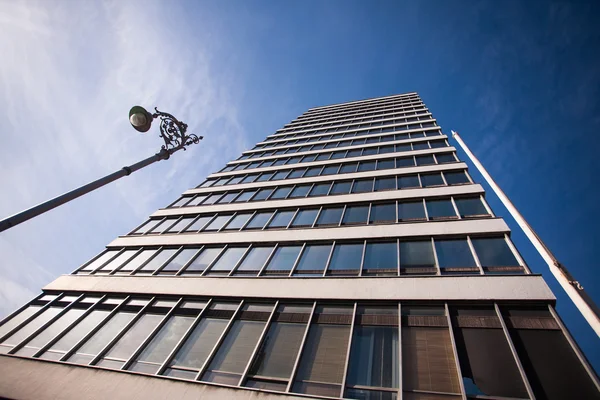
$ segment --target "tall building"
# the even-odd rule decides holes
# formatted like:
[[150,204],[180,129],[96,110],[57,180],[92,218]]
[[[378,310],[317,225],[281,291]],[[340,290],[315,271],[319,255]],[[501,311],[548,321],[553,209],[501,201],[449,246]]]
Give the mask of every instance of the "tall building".
[[103,252],[70,274],[62,276],[44,288],[43,293],[1,322],[0,335],[0,398],[173,398],[274,399],[317,397],[331,398],[428,400],[473,399],[600,399],[598,378],[555,312],[555,298],[541,276],[531,272],[512,242],[508,226],[488,207],[482,186],[474,182],[430,112],[415,92],[310,109],[166,207],[153,213],[147,222],[111,242]]

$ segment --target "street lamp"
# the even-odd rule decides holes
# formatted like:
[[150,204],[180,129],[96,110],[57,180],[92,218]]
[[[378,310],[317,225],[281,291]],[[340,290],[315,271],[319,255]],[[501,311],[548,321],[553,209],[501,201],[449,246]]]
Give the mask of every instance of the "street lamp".
[[133,128],[143,133],[149,130],[154,119],[160,118],[160,136],[164,142],[158,153],[134,164],[123,168],[111,174],[21,212],[0,221],[0,232],[4,231],[41,214],[123,177],[155,162],[168,159],[174,153],[192,144],[197,144],[204,137],[193,134],[187,134],[188,125],[180,121],[170,114],[162,112],[155,108],[155,113],[151,114],[141,106],[133,106],[129,113],[129,120]]

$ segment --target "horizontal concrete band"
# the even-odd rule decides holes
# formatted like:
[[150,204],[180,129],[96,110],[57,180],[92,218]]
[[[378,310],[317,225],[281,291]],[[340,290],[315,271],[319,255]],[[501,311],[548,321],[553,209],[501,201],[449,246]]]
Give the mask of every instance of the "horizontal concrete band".
[[300,163],[270,167],[256,168],[245,170],[222,172],[213,173],[207,177],[211,178],[232,177],[249,173],[270,172],[283,170],[292,168],[296,168],[328,165],[342,163],[351,162],[370,161],[395,157],[411,156],[416,155],[425,155],[457,151],[454,146],[439,148],[396,152],[381,154],[348,158]]
[[501,218],[490,218],[488,219],[441,221],[379,225],[298,229],[256,230],[233,232],[168,234],[136,236],[121,236],[111,242],[107,247],[203,244],[248,243],[272,243],[332,240],[380,238],[407,238],[454,235],[506,233],[511,231]]
[[267,400],[293,400],[313,398],[309,396],[268,392],[247,388],[233,388],[202,383],[196,383],[132,373],[107,370],[97,367],[74,365],[38,359],[34,360],[4,355],[0,355],[0,397],[10,399],[64,400],[147,399],[180,399],[185,400],[208,399],[221,399],[244,400],[256,399]]
[[187,195],[209,193],[215,193],[236,190],[255,188],[273,187],[280,185],[286,185],[310,183],[329,182],[335,180],[346,180],[362,178],[366,178],[395,175],[399,176],[412,174],[453,170],[463,170],[469,167],[463,162],[454,163],[440,164],[410,167],[350,173],[328,175],[305,178],[286,179],[282,180],[249,183],[211,187],[190,189],[182,193]]
[[466,185],[397,190],[341,195],[311,197],[282,200],[272,200],[256,202],[247,202],[228,204],[222,204],[164,209],[160,209],[152,214],[153,217],[217,212],[236,211],[242,211],[280,208],[283,207],[304,207],[334,204],[346,204],[386,200],[400,200],[422,198],[430,198],[444,196],[472,194],[479,195],[484,193],[483,188],[478,184]]
[[45,287],[43,290],[127,293],[162,295],[217,296],[221,297],[290,299],[399,300],[437,301],[464,300],[542,300],[555,301],[554,296],[541,276],[535,275],[505,276],[487,276],[483,275],[471,276],[393,277],[383,278],[378,277],[360,278],[355,277],[341,278],[270,278],[204,277],[159,277],[63,275]]

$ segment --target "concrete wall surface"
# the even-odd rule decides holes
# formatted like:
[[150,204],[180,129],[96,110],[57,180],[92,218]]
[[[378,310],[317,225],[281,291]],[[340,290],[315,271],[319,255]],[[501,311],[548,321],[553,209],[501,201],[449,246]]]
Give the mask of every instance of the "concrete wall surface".
[[249,389],[223,387],[214,385],[188,382],[142,375],[67,364],[0,355],[0,397],[10,399],[32,399],[41,400],[52,399],[71,400],[94,399],[112,399],[144,400],[151,399],[198,399],[243,400],[247,399],[278,400],[306,399],[312,397],[297,395],[272,393]]

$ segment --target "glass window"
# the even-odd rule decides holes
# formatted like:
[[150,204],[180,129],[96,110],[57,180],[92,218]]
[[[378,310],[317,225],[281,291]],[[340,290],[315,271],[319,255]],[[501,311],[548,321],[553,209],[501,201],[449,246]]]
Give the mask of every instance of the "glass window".
[[301,161],[302,163],[307,162],[313,162],[315,160],[316,156],[314,155],[307,155],[303,157]]
[[249,183],[253,182],[258,178],[259,174],[249,174],[240,182],[243,183]]
[[423,203],[422,201],[415,201],[411,202],[398,202],[398,221],[422,220],[426,219]]
[[103,266],[98,270],[94,273],[101,273],[105,274],[109,273],[114,270],[119,268],[119,267],[130,259],[137,253],[138,249],[128,249],[121,252],[118,256],[113,259],[107,264]]
[[347,158],[357,157],[361,156],[362,152],[362,149],[356,149],[354,150],[349,150],[347,153],[346,159]]
[[394,151],[394,147],[393,145],[390,145],[386,146],[380,146],[379,149],[379,154],[393,153]]
[[[478,269],[467,241],[466,239],[457,239],[455,240],[435,240],[435,244],[439,268],[450,268],[473,267],[473,271],[470,272],[480,273]],[[468,271],[455,271],[464,273]]]
[[292,157],[288,160],[287,164],[289,165],[290,164],[295,164],[300,162],[301,158],[302,157]]
[[345,157],[346,153],[346,151],[336,151],[338,152],[334,152],[331,157],[331,160],[336,159],[340,159]]
[[257,321],[237,320],[233,324],[219,348],[219,349],[201,379],[202,381],[215,382],[232,385],[237,385],[251,356],[256,345],[265,326],[265,322]]
[[152,273],[158,269],[166,262],[176,253],[178,249],[162,249],[161,251],[157,252],[155,257],[154,257],[149,261],[140,269],[135,272],[140,274],[147,273]]
[[257,275],[258,273],[264,265],[267,259],[273,250],[273,246],[261,247],[252,247],[241,263],[235,271],[234,275],[247,274]]
[[359,180],[355,180],[352,189],[352,193],[356,193],[371,192],[373,191],[373,179],[371,178],[369,179]]
[[369,208],[368,204],[363,206],[347,206],[344,215],[342,222],[342,225],[347,225],[366,224],[369,212]]
[[361,162],[359,163],[358,172],[372,171],[376,169],[376,162],[374,161],[368,161],[364,162]]
[[363,243],[357,243],[355,244],[336,244],[332,256],[330,264],[328,268],[328,274],[335,275],[358,275],[360,268],[363,255]]
[[192,222],[195,218],[196,217],[183,217],[176,223],[172,226],[166,230],[167,233],[178,232],[182,230]]
[[240,202],[245,202],[249,200],[256,192],[256,190],[252,190],[248,191],[243,191],[240,195],[240,196],[236,198],[233,202],[235,203]]
[[117,250],[108,250],[94,260],[90,262],[81,269],[84,271],[91,271],[99,267],[103,264],[105,263],[115,256],[119,251]]
[[178,271],[198,252],[199,248],[188,248],[182,250],[171,260],[162,268],[159,274],[174,274]]
[[273,189],[272,188],[268,188],[266,189],[260,189],[252,199],[252,201],[259,201],[266,200],[273,191]]
[[421,186],[417,175],[407,175],[405,176],[398,176],[398,188],[401,189],[420,187]]
[[116,273],[129,273],[137,269],[149,259],[157,252],[154,248],[150,250],[143,250],[139,253],[124,266]]
[[249,223],[246,225],[244,229],[262,229],[269,220],[273,214],[273,212],[271,211],[267,211],[265,212],[260,212],[256,213]]
[[343,164],[340,169],[339,173],[352,173],[356,172],[358,165],[358,163],[346,163],[348,164]]
[[306,197],[309,191],[312,186],[312,184],[308,184],[306,185],[296,185],[289,196],[289,198],[293,198]]
[[426,203],[428,215],[430,219],[441,219],[456,218],[456,213],[452,204],[451,200],[447,199],[439,200],[431,200],[427,199]]
[[364,148],[363,151],[363,156],[367,156],[376,155],[378,151],[378,147],[371,147],[367,148]]
[[320,184],[315,184],[309,194],[309,197],[321,196],[326,195],[329,191],[330,186],[331,188],[331,183],[324,183]]
[[184,271],[184,273],[199,273],[204,271],[222,251],[222,247],[215,248],[204,248],[200,254],[192,261]]
[[335,174],[337,173],[340,166],[339,164],[335,165],[329,165],[324,167],[321,173],[321,176]]
[[435,164],[435,161],[433,155],[424,155],[420,156],[415,156],[415,158],[417,166],[430,165]]
[[218,215],[202,230],[205,231],[216,231],[220,229],[231,219],[232,215]]
[[290,171],[288,170],[284,171],[280,171],[274,174],[274,175],[271,180],[273,181],[276,180],[281,180],[286,178]]
[[[203,318],[196,326],[182,347],[171,362],[171,367],[176,366],[180,366],[199,370],[202,366],[214,346],[223,332],[228,323],[228,319]],[[168,369],[165,374],[169,376]]]
[[146,232],[148,233],[159,233],[163,231],[168,227],[175,222],[177,218],[168,218],[163,220],[157,224],[151,229]]
[[14,346],[18,344],[59,314],[62,310],[62,308],[54,307],[50,307],[43,311],[13,334],[1,343],[5,346],[2,352],[9,346]]
[[266,272],[279,273],[286,273],[290,271],[294,264],[297,258],[301,248],[301,246],[281,246],[277,248],[273,257],[269,262],[266,268]]
[[342,182],[336,182],[334,183],[332,188],[330,194],[349,194],[352,182],[353,181],[346,181]]
[[[184,206],[187,202],[191,200],[192,197],[183,197],[168,207],[180,207]],[[135,233],[144,233],[142,232],[138,232],[141,228]],[[144,226],[147,225],[146,223]]]
[[489,214],[483,203],[480,198],[460,198],[455,200],[455,202],[461,217],[488,216]]
[[398,260],[397,249],[397,243],[395,242],[367,243],[363,268],[363,273],[371,273],[375,274],[381,272],[387,272],[384,270],[392,270],[388,272],[397,273],[397,264]]
[[320,167],[314,167],[308,168],[305,174],[304,173],[304,177],[312,177],[317,176],[320,174],[322,167],[318,166]]
[[307,227],[312,226],[315,220],[316,216],[318,212],[318,209],[310,209],[308,210],[299,210],[290,227]]
[[464,171],[460,171],[458,172],[444,172],[444,176],[448,185],[462,184],[466,184],[470,183],[469,179]]
[[413,150],[420,150],[429,149],[428,143],[426,142],[419,142],[417,143],[413,143]]
[[472,243],[481,263],[483,267],[502,266],[518,266],[519,263],[510,249],[504,238],[472,238]]
[[240,230],[252,215],[252,213],[239,213],[233,217],[225,227],[224,229],[227,230]]
[[302,168],[300,169],[296,169],[292,170],[292,171],[287,178],[287,179],[291,179],[298,178],[302,177],[306,171],[306,168]]
[[255,181],[258,182],[262,182],[267,181],[271,179],[273,175],[273,173],[264,173],[259,176],[259,178]]
[[283,199],[287,197],[291,191],[292,190],[292,186],[287,186],[285,187],[280,187],[275,190],[270,198],[271,200],[276,199]]
[[201,216],[193,223],[185,229],[185,232],[195,232],[201,230],[213,217],[213,215],[209,215],[207,216]]
[[231,179],[228,184],[231,185],[237,184],[241,182],[243,178],[243,176],[236,176]]
[[317,221],[316,226],[329,226],[331,225],[338,226],[342,215],[343,209],[342,207],[332,207],[330,208],[323,208],[320,213]]
[[[431,241],[408,241],[406,242],[400,242],[400,265],[402,273],[409,273],[436,272],[434,271],[429,271],[435,268],[435,263]],[[409,269],[417,269],[412,271]]]
[[29,306],[6,322],[0,326],[0,337],[5,335],[24,321],[40,310],[41,306],[33,305]]
[[395,160],[393,159],[390,159],[386,160],[381,160],[377,161],[377,170],[394,169],[395,167]]
[[370,224],[387,223],[396,223],[396,207],[395,203],[390,203],[388,204],[372,204],[371,209],[369,222]]
[[246,251],[248,247],[230,247],[225,250],[214,264],[213,264],[208,273],[209,276],[213,273],[218,274],[226,273],[232,270],[239,261]]
[[229,192],[218,201],[217,203],[222,204],[230,203],[239,193],[240,192]]
[[286,228],[290,222],[297,210],[292,210],[290,211],[278,211],[270,222],[268,228]]
[[439,186],[444,185],[444,182],[442,178],[440,173],[437,173],[433,174],[422,174],[421,176],[421,180],[423,187]]
[[396,166],[397,168],[408,167],[412,167],[415,165],[414,158],[412,157],[403,157],[401,158],[396,158]]
[[452,153],[445,153],[443,154],[437,154],[436,153],[435,158],[438,162],[438,164],[444,164],[454,162],[456,162],[456,159]]
[[375,191],[377,191],[396,190],[396,178],[394,177],[391,177],[387,178],[376,178],[375,181]]
[[194,321],[193,317],[175,315],[171,317],[152,339],[128,369],[134,371],[154,374],[158,371],[160,366],[166,359],[170,353]]
[[[445,140],[434,140],[429,142],[431,146],[431,148],[436,148],[447,147],[447,144]],[[436,157],[437,159],[437,154]]]
[[197,195],[199,196],[195,196],[186,206],[196,206],[202,203],[208,196],[206,195]]
[[322,275],[328,260],[332,244],[327,244],[325,245],[307,245],[302,253],[297,266],[294,272],[294,275]]

